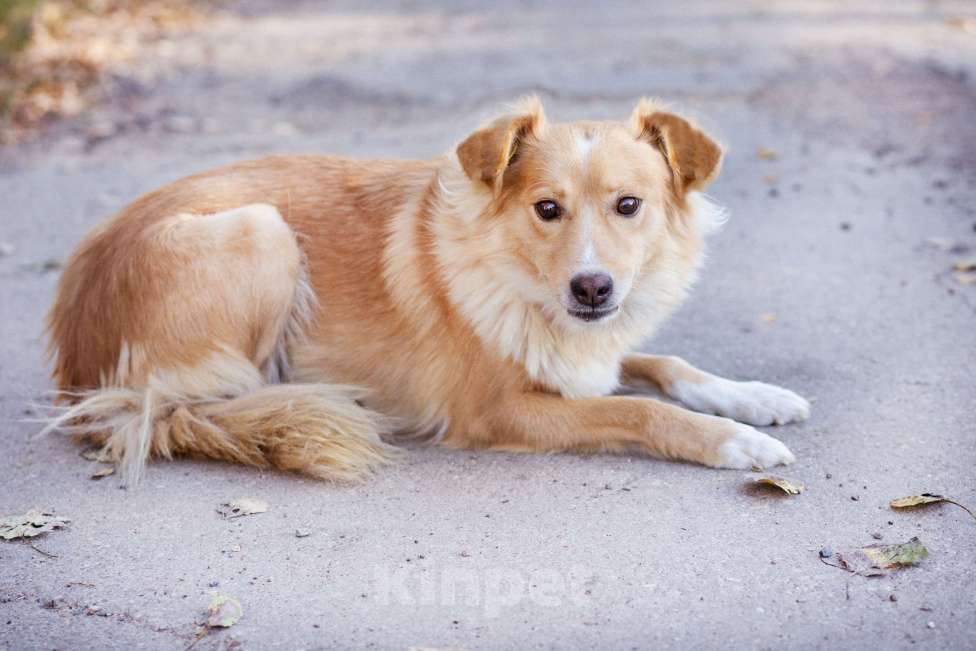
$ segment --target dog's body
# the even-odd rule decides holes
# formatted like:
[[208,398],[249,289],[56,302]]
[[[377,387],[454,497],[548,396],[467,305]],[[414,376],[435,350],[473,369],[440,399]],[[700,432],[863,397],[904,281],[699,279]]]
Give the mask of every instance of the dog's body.
[[456,153],[430,162],[356,161],[314,156],[276,157],[235,165],[178,181],[138,200],[86,238],[66,266],[49,321],[58,387],[76,403],[52,424],[104,442],[106,456],[122,461],[131,482],[148,456],[186,453],[296,470],[323,477],[350,478],[388,458],[393,450],[380,437],[393,431],[429,434],[450,445],[515,450],[633,450],[717,466],[746,468],[793,461],[786,446],[746,425],[640,397],[610,396],[621,384],[649,385],[695,409],[764,426],[805,418],[809,407],[801,397],[768,384],[731,382],[700,372],[678,359],[631,353],[680,302],[695,275],[704,236],[721,216],[698,192],[716,174],[721,150],[684,120],[642,102],[630,123],[547,124],[536,101],[465,139]]

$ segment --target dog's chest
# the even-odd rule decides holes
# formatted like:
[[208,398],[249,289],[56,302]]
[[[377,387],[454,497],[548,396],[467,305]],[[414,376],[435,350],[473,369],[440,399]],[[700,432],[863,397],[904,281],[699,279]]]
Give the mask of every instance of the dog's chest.
[[563,360],[554,360],[542,368],[535,379],[567,398],[575,398],[596,397],[608,395],[619,387],[619,360],[615,360],[611,363],[593,360],[576,365],[567,363]]
[[618,388],[620,363],[622,352],[611,345],[594,345],[590,342],[556,340],[544,337],[538,338],[527,337],[521,360],[531,378],[568,398],[598,397],[608,395]]

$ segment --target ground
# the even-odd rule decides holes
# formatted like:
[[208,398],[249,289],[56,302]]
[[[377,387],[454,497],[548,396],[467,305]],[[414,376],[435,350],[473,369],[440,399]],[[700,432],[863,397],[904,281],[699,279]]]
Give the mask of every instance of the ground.
[[[925,491],[943,492],[975,505],[976,286],[962,283],[951,267],[976,249],[976,36],[967,2],[758,2],[492,4],[268,2],[224,3],[208,25],[155,48],[153,59],[111,76],[98,109],[55,126],[31,142],[0,149],[0,451],[0,515],[47,507],[73,520],[68,528],[26,543],[0,543],[0,648],[182,648],[191,643],[214,591],[239,599],[245,616],[229,630],[211,632],[193,648],[649,648],[970,648],[976,631],[976,522],[953,505],[903,513],[888,509],[889,499]],[[639,95],[659,95],[696,116],[729,147],[723,173],[710,193],[730,209],[730,222],[711,241],[708,263],[692,298],[646,349],[683,356],[711,372],[786,385],[813,400],[812,418],[800,425],[768,429],[787,443],[799,461],[782,473],[808,486],[792,499],[745,490],[751,474],[626,456],[528,456],[412,448],[405,460],[361,485],[339,486],[217,463],[183,461],[154,463],[140,487],[121,491],[112,477],[94,482],[77,446],[59,435],[36,441],[31,402],[44,402],[51,388],[41,329],[62,260],[87,230],[140,193],[193,171],[270,152],[325,152],[364,156],[429,156],[445,151],[498,105],[531,90],[540,93],[553,118],[624,118]],[[879,578],[858,577],[821,563],[817,551],[874,543],[873,533],[892,543],[919,536],[932,553],[920,566]],[[239,496],[266,500],[268,513],[224,521],[214,509]]]

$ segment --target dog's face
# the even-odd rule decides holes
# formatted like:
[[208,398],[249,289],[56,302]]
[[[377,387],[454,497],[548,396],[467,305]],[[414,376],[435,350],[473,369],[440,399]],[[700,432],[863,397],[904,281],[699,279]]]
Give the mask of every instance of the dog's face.
[[619,312],[636,282],[654,266],[649,263],[671,235],[668,222],[682,206],[687,192],[702,188],[716,173],[722,153],[717,145],[682,119],[642,102],[636,109],[629,125],[617,122],[546,124],[539,104],[533,101],[522,114],[505,117],[468,138],[458,148],[459,161],[473,181],[489,184],[495,196],[487,219],[499,220],[519,264],[525,297],[541,304],[561,322],[560,312],[577,324],[607,322]]

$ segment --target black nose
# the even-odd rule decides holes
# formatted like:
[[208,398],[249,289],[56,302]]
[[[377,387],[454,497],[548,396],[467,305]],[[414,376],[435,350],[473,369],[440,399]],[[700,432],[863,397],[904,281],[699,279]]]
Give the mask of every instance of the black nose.
[[573,296],[580,304],[596,308],[607,302],[612,294],[613,290],[613,282],[611,277],[604,273],[595,273],[591,274],[581,274],[574,277],[571,281],[570,286]]

